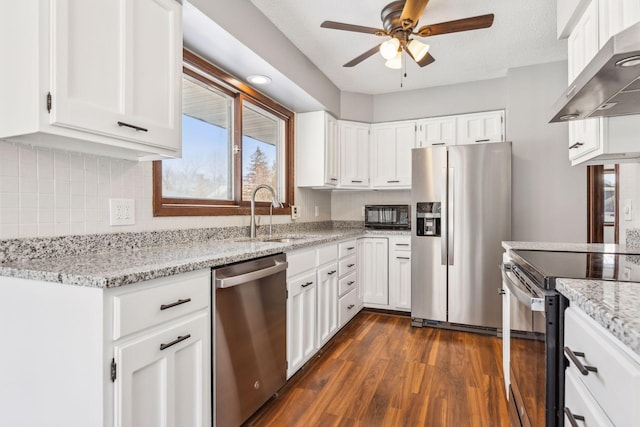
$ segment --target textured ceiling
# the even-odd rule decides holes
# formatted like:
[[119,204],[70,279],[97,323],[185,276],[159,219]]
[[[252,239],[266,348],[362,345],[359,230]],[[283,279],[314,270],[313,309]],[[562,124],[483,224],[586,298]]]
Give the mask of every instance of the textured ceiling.
[[406,75],[400,87],[402,72],[385,67],[383,59],[378,53],[352,68],[343,68],[342,65],[386,39],[373,35],[320,28],[321,21],[329,20],[371,27],[382,28],[380,11],[391,0],[250,0],[253,4],[323,72],[340,90],[370,94],[377,94],[501,77],[511,68],[567,59],[566,42],[556,40],[556,1],[547,0],[431,0],[424,11],[418,26],[491,13],[496,14],[492,28],[418,39],[431,45],[430,52],[437,61],[421,69],[406,56]]

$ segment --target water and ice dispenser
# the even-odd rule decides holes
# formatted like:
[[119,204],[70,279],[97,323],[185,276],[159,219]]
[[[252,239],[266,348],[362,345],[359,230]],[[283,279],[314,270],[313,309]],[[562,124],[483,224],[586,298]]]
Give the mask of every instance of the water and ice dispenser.
[[418,236],[441,236],[441,202],[418,202],[416,209],[416,227]]

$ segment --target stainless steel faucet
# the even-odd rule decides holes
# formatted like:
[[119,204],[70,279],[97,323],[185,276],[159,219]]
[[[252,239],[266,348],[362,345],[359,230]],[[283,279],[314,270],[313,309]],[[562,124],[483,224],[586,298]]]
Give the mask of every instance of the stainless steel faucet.
[[[251,197],[251,206],[250,229],[250,237],[255,239],[256,235],[255,208],[255,196],[258,191],[263,188],[269,190],[271,194],[272,198],[271,208],[277,208],[282,207],[281,203],[277,199],[274,189],[270,186],[266,184],[260,184],[254,188]],[[270,209],[270,220],[269,235],[271,235],[272,215],[272,209]]]

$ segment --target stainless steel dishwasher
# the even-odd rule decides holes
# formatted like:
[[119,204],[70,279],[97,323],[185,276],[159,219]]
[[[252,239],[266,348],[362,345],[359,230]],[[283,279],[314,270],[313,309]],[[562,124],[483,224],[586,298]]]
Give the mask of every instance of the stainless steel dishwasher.
[[281,254],[214,269],[212,273],[215,292],[214,340],[214,402],[216,427],[236,427],[242,424],[286,382],[286,256]]

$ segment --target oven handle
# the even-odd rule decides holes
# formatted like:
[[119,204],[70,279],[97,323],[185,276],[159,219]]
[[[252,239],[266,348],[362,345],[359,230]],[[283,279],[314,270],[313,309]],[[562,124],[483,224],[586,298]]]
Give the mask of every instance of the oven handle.
[[532,311],[544,312],[545,307],[544,298],[539,298],[532,295],[529,291],[522,288],[516,281],[512,280],[507,271],[510,270],[509,265],[502,264],[501,269],[503,282],[509,290],[517,299],[521,303]]

